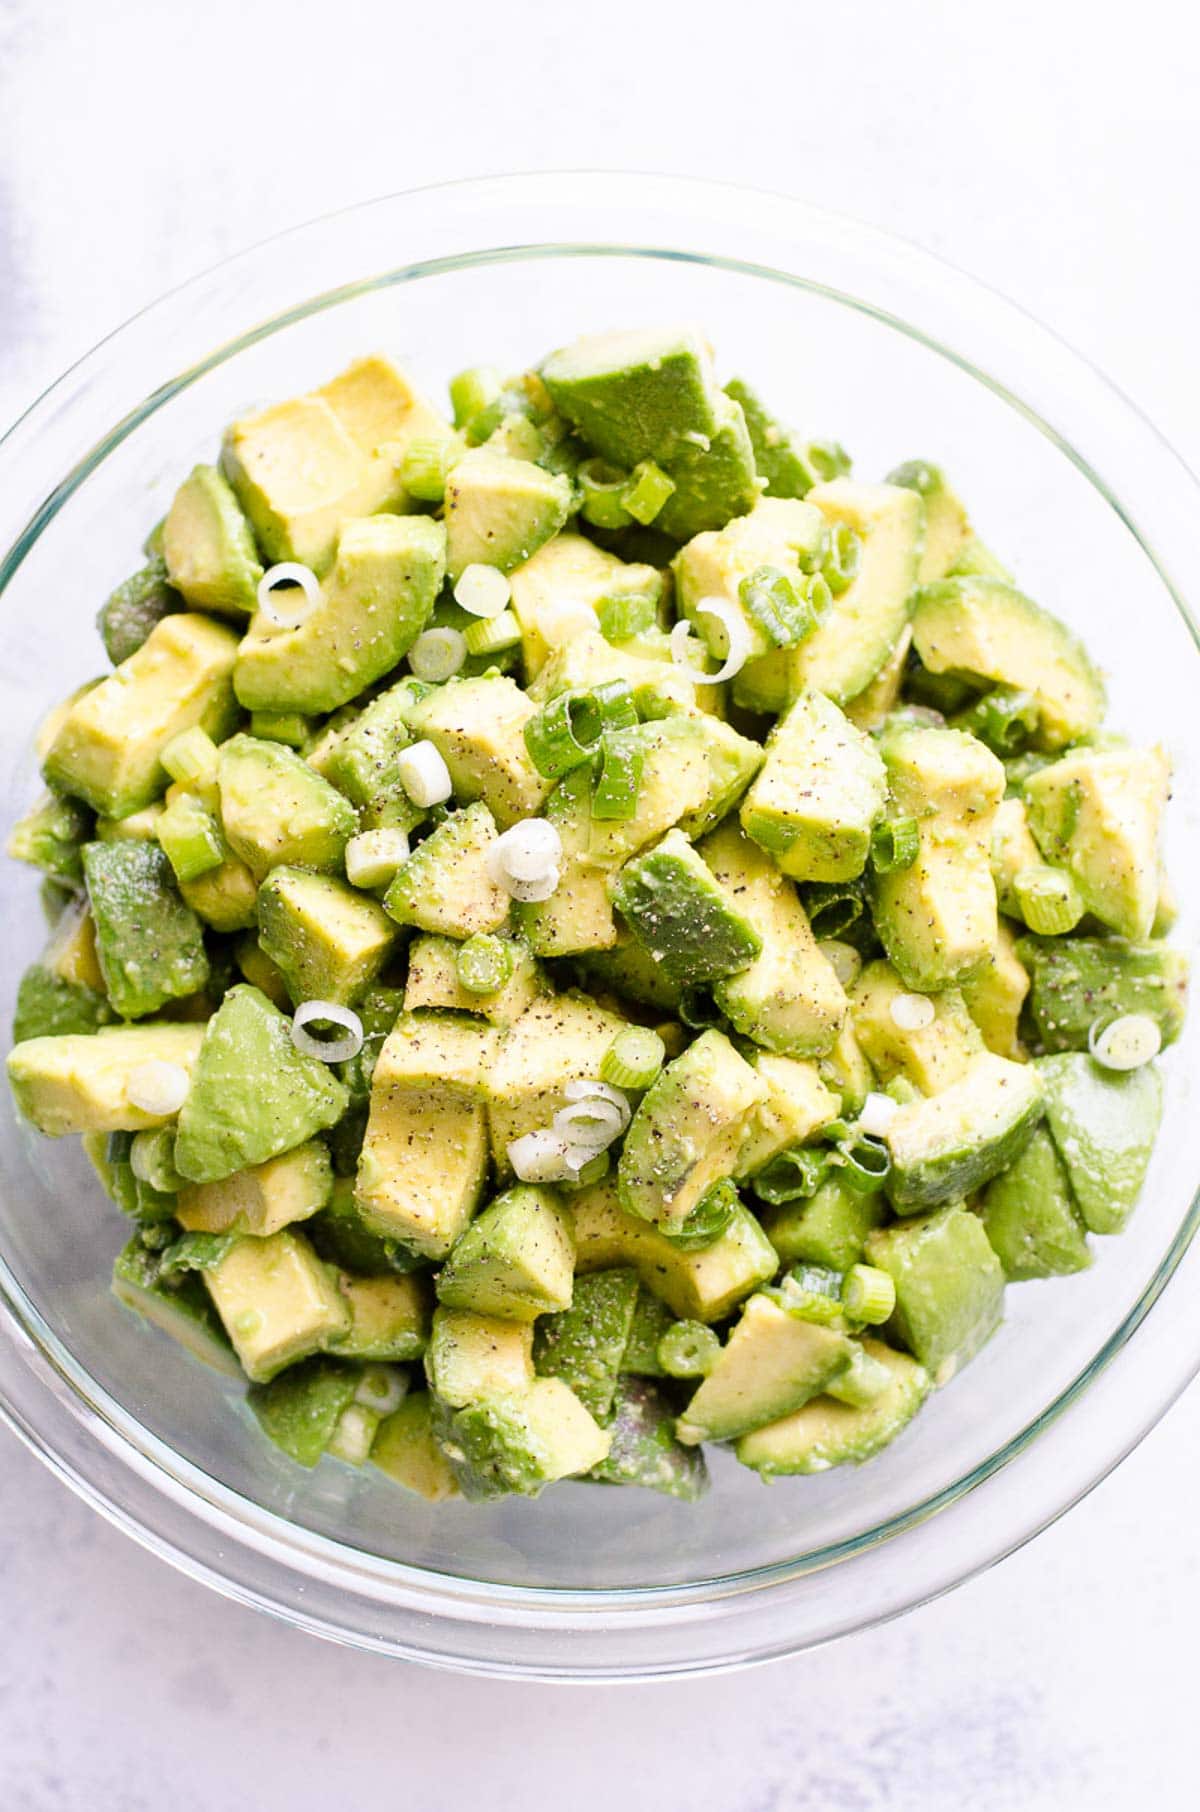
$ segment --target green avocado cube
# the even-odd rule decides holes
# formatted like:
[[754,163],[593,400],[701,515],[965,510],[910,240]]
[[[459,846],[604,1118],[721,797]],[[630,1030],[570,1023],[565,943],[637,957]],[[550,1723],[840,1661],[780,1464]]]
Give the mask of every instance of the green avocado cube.
[[109,659],[114,666],[120,665],[140,648],[161,619],[183,609],[183,600],[168,582],[164,559],[158,553],[141,569],[116,587],[98,613],[97,627]]
[[844,1333],[801,1319],[761,1293],[750,1297],[712,1369],[700,1384],[677,1424],[677,1436],[686,1443],[731,1439],[795,1411],[849,1368],[854,1346]]
[[292,864],[319,870],[337,870],[342,866],[345,844],[357,829],[357,816],[352,805],[293,750],[281,744],[239,733],[221,746],[218,771],[222,825],[230,846],[260,881],[277,864]]
[[668,1232],[684,1220],[715,1181],[732,1173],[755,1106],[766,1097],[767,1086],[722,1033],[708,1029],[677,1058],[665,1066],[641,1100],[629,1128],[619,1162],[618,1177],[621,1206],[626,1212],[663,1225]]
[[163,556],[169,581],[191,608],[242,618],[252,615],[256,607],[258,585],[263,573],[252,531],[226,478],[214,467],[199,464],[176,492],[163,526]]
[[1002,1321],[1005,1273],[979,1218],[958,1204],[874,1231],[866,1241],[866,1262],[888,1272],[896,1287],[896,1306],[888,1329],[941,1384],[979,1351]]
[[433,1429],[434,1400],[427,1391],[411,1392],[396,1410],[381,1422],[370,1452],[370,1462],[396,1483],[431,1502],[439,1502],[459,1495],[459,1488],[449,1464],[435,1440]]
[[642,1487],[689,1503],[698,1500],[708,1488],[708,1472],[700,1448],[686,1446],[676,1438],[674,1409],[661,1390],[644,1377],[620,1377],[605,1428],[611,1443],[607,1456],[589,1471],[589,1478],[610,1485]]
[[677,541],[686,541],[703,532],[722,529],[730,520],[752,510],[762,494],[751,440],[740,405],[720,392],[714,402],[716,425],[706,444],[690,441],[681,443],[666,470],[675,487],[655,518],[655,529]]
[[313,1354],[346,1328],[350,1318],[330,1273],[301,1234],[286,1229],[266,1237],[236,1237],[221,1257],[203,1272],[205,1284],[244,1370],[254,1383],[266,1383],[286,1367]]
[[759,1472],[764,1479],[821,1473],[839,1465],[862,1463],[875,1455],[902,1431],[919,1409],[931,1386],[925,1367],[879,1341],[867,1338],[860,1344],[865,1355],[886,1369],[890,1381],[886,1388],[865,1405],[854,1407],[824,1395],[813,1399],[792,1414],[743,1436],[736,1445],[739,1462]]
[[555,784],[538,773],[525,745],[524,727],[537,708],[512,679],[501,674],[451,681],[413,703],[406,719],[413,738],[431,740],[447,764],[457,801],[483,801],[502,830],[538,812]]
[[533,1381],[533,1325],[441,1305],[434,1310],[424,1365],[431,1389],[442,1402],[458,1409],[468,1403],[520,1391]]
[[449,815],[422,841],[392,879],[384,899],[384,910],[397,923],[465,940],[475,934],[496,932],[507,922],[512,897],[492,877],[487,861],[497,835],[495,820],[485,804],[475,803]]
[[315,1357],[291,1367],[267,1384],[252,1385],[247,1394],[247,1403],[266,1436],[295,1462],[306,1468],[314,1468],[329,1447],[342,1414],[351,1405],[361,1377],[361,1367],[324,1357]]
[[294,1005],[313,998],[354,1007],[379,974],[398,938],[396,927],[377,902],[334,877],[284,865],[274,868],[258,891],[259,943],[285,978]]
[[981,1216],[985,1230],[1010,1282],[1075,1273],[1090,1266],[1092,1256],[1087,1241],[1086,1228],[1075,1205],[1065,1167],[1059,1157],[1050,1133],[1044,1126],[1037,1128],[1025,1149],[1011,1167],[992,1181],[984,1193]]
[[940,581],[959,569],[957,565],[972,537],[967,512],[939,467],[919,459],[904,462],[887,475],[887,483],[915,490],[922,498],[925,508],[925,533],[918,573],[918,584],[923,587]]
[[627,863],[609,882],[610,896],[635,935],[674,981],[686,986],[699,985],[748,967],[762,951],[762,941],[749,919],[740,911],[736,897],[723,888],[682,833],[674,829],[652,848]]
[[1158,1024],[1164,1046],[1174,1041],[1181,1032],[1186,1008],[1189,964],[1186,951],[1158,942],[1137,944],[1118,938],[1038,938],[1027,936],[1017,942],[1017,956],[1030,974],[1029,1013],[1040,1044],[1047,1052],[1086,1049],[1093,1024],[1127,1014],[1147,1014]]
[[464,1495],[473,1500],[486,1500],[512,1493],[534,1497],[550,1482],[588,1472],[608,1455],[610,1439],[560,1378],[540,1378],[520,1391],[475,1402],[456,1410],[441,1405],[434,1407],[434,1434]]
[[525,562],[564,526],[572,506],[572,487],[566,475],[550,473],[540,466],[480,448],[466,454],[455,463],[447,479],[444,506],[446,537],[446,573],[454,583],[470,565],[487,564],[507,573]]
[[317,603],[297,625],[281,627],[258,612],[240,648],[234,674],[234,687],[241,705],[252,711],[317,714],[334,711],[396,667],[429,620],[444,576],[445,530],[429,517],[380,515],[348,521],[340,531],[335,562],[322,583]]
[[1018,1159],[1047,1107],[1037,1068],[983,1052],[972,1059],[965,1075],[935,1095],[900,1106],[883,1135],[892,1161],[885,1186],[895,1212],[906,1215],[967,1197]]
[[265,1236],[317,1214],[330,1200],[333,1182],[329,1153],[322,1140],[315,1139],[218,1181],[186,1184],[175,1194],[175,1215],[186,1231],[214,1233],[235,1232]]
[[1082,748],[1042,768],[1025,782],[1025,800],[1030,830],[1048,861],[1065,866],[1073,877],[1087,910],[1122,936],[1135,941],[1148,938],[1153,930],[1161,887],[1159,842],[1162,818],[1169,792],[1171,768],[1163,749]]
[[134,841],[86,844],[82,855],[96,938],[97,953],[109,999],[116,1013],[124,1019],[145,1018],[168,1003],[202,990],[210,975],[201,922],[179,894],[169,862],[157,844]]
[[331,1337],[330,1346],[337,1355],[375,1362],[403,1362],[418,1360],[425,1351],[430,1333],[433,1294],[427,1277],[418,1274],[375,1276],[356,1276],[347,1272],[337,1273],[336,1288],[350,1315],[347,1328]]
[[533,1359],[537,1375],[561,1377],[598,1422],[607,1422],[623,1367],[639,1291],[637,1273],[628,1267],[591,1272],[575,1280],[571,1308],[539,1318],[535,1326]]
[[14,825],[7,840],[6,851],[9,856],[37,867],[47,876],[74,885],[82,880],[82,847],[92,835],[92,814],[77,800],[48,792]]
[[684,447],[707,445],[718,432],[721,395],[713,377],[710,352],[697,329],[687,326],[611,332],[586,336],[548,356],[540,374],[557,408],[594,451],[618,466],[630,468],[647,458],[668,469]]
[[844,1184],[834,1172],[810,1197],[762,1209],[762,1224],[783,1265],[802,1263],[826,1265],[843,1273],[862,1260],[868,1235],[886,1219],[886,1202],[882,1192],[862,1193]]
[[199,1274],[189,1273],[170,1286],[159,1279],[157,1255],[149,1252],[137,1234],[125,1246],[115,1262],[111,1290],[120,1302],[184,1346],[188,1353],[227,1377],[241,1378],[243,1374],[232,1347]]
[[741,406],[753,448],[755,464],[768,496],[784,499],[801,499],[816,483],[849,472],[851,461],[842,448],[835,443],[804,441],[773,416],[750,386],[739,378],[724,385],[725,393]]
[[364,707],[336,736],[320,770],[326,778],[360,808],[381,804],[403,793],[397,759],[411,739],[407,726],[407,713],[426,690],[422,683],[408,678],[389,688]]
[[539,1315],[571,1307],[574,1249],[569,1224],[553,1193],[537,1187],[524,1185],[510,1189],[490,1203],[459,1238],[437,1280],[438,1300],[446,1305],[517,1321],[532,1321]]
[[1036,1065],[1044,1092],[1048,1128],[1069,1176],[1071,1189],[1087,1228],[1098,1235],[1120,1232],[1135,1207],[1150,1161],[1162,1114],[1162,1082],[1157,1068],[1152,1063],[1124,1073],[1105,1070],[1085,1053],[1064,1053],[1039,1059]]
[[179,1114],[175,1159],[178,1171],[192,1182],[212,1182],[281,1154],[335,1124],[348,1106],[348,1093],[323,1062],[298,1050],[292,1041],[290,1023],[258,989],[240,983],[229,990],[206,1027],[188,1093]]
[[856,878],[866,868],[872,829],[883,812],[887,796],[887,775],[872,741],[849,722],[835,704],[818,693],[802,693],[770,734],[765,761],[742,803],[740,817],[746,833],[773,854],[782,872],[799,880],[831,882]]
[[70,980],[37,962],[26,969],[19,983],[11,1036],[15,1044],[37,1037],[74,1033],[88,1033],[109,1022],[114,1016],[105,994],[83,982]]

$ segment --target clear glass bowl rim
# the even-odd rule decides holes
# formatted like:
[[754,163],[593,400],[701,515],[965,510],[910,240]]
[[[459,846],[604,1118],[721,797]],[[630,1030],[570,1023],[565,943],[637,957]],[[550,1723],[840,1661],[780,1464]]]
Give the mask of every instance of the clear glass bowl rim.
[[[880,1622],[945,1591],[1019,1547],[1089,1491],[1142,1439],[1200,1368],[1200,1330],[1187,1318],[1186,1285],[1200,1275],[1200,1191],[1140,1300],[1077,1378],[1027,1427],[954,1485],[851,1541],[779,1564],[677,1586],[588,1592],[489,1585],[384,1561],[305,1531],[230,1491],[152,1436],[87,1377],[0,1260],[0,1416],[61,1479],[144,1546],[220,1592],[331,1639],[448,1668],[558,1680],[639,1680],[747,1666]],[[228,259],[152,304],[98,344],[41,395],[0,441],[0,594],[66,499],[119,441],[167,398],[242,345],[348,295],[440,269],[501,259],[611,253],[685,258],[815,290],[877,317],[955,362],[1023,413],[1099,490],[1141,544],[1198,644],[1186,598],[1200,596],[1200,551],[1186,529],[1200,502],[1200,485],[1158,432],[1098,371],[1013,303],[915,246],[797,199],[693,179],[584,171],[481,178],[389,195],[296,228]],[[420,255],[323,290],[325,269],[361,270],[384,226]],[[252,285],[261,317],[246,327],[246,285]]]

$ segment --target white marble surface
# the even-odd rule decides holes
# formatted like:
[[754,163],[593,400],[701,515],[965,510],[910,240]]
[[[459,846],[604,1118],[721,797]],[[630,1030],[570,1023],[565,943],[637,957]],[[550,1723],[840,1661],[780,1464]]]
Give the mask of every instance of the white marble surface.
[[[1200,267],[1195,246],[1195,110],[1200,30],[1178,0],[1146,0],[1134,10],[1050,0],[770,5],[754,0],[717,14],[722,37],[657,0],[580,10],[523,1],[423,9],[368,0],[188,0],[0,0],[0,416],[8,418],[72,357],[167,285],[266,232],[372,193],[480,170],[583,164],[672,169],[797,190],[910,236],[1005,289],[1086,351],[1138,400],[1195,463],[1200,459]],[[882,1631],[750,1676],[635,1691],[549,1689],[454,1679],[325,1647],[206,1594],[112,1532],[0,1432],[0,1802],[7,1812],[172,1812],[408,1804],[445,1812],[484,1792],[494,1812],[574,1803],[591,1812],[616,1792],[630,1812],[685,1803],[699,1812],[881,1812],[885,1808],[1030,1812],[1195,1806],[1193,1626],[1200,1606],[1200,1396],[1193,1390],[1113,1479],[1037,1543],[982,1580]]]

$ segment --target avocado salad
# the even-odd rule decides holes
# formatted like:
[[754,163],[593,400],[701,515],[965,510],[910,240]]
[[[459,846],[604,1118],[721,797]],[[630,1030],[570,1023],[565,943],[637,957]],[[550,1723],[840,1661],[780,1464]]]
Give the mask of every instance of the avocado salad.
[[1075,634],[1028,595],[978,537],[946,475],[921,459],[866,481],[839,444],[797,435],[740,379],[720,386],[702,334],[673,327],[588,335],[511,379],[477,366],[454,377],[444,413],[387,357],[364,356],[320,388],[247,415],[227,428],[217,463],[193,469],[97,623],[112,670],[74,691],[43,723],[36,750],[48,791],[11,832],[9,853],[41,870],[50,941],[20,983],[8,1072],[19,1111],[44,1136],[77,1135],[129,1231],[112,1276],[118,1300],[243,1386],[261,1430],[295,1462],[369,1463],[424,1498],[488,1500],[574,1478],[698,1498],[712,1442],[767,1480],[867,1460],[891,1441],[1001,1324],[1006,1284],[1079,1272],[1135,1209],[1161,1118],[1158,1052],[1181,1032],[1187,977],[1159,849],[1170,762],[1106,729],[1103,679]]

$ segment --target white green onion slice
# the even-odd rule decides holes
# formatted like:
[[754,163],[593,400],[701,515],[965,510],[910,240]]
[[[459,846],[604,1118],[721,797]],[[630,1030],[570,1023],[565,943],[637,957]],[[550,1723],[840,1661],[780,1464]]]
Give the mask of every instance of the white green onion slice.
[[895,1025],[903,1031],[920,1031],[932,1024],[936,1016],[936,1010],[933,1001],[923,994],[903,993],[896,996],[891,1003],[890,1014]]
[[416,805],[425,808],[444,803],[450,799],[453,791],[451,777],[443,756],[432,742],[424,739],[404,749],[396,759],[396,772],[405,791]]
[[189,1073],[182,1065],[157,1059],[151,1059],[136,1066],[130,1071],[125,1088],[126,1097],[131,1105],[147,1113],[166,1117],[178,1112],[187,1096],[189,1088]]
[[523,819],[500,835],[489,848],[486,863],[489,874],[499,885],[507,887],[510,882],[529,882],[541,880],[548,871],[561,863],[563,852],[560,834],[554,825],[542,818]]
[[427,683],[436,684],[448,679],[460,671],[467,657],[468,651],[465,637],[459,630],[448,627],[438,627],[423,631],[415,640],[408,653],[409,668],[415,677]]
[[583,1102],[595,1099],[607,1101],[619,1113],[622,1132],[627,1127],[631,1118],[631,1109],[627,1096],[622,1089],[603,1081],[585,1078],[568,1081],[563,1092],[569,1102]]
[[508,579],[498,568],[482,563],[472,563],[465,568],[454,587],[454,597],[459,606],[478,618],[494,618],[506,609],[511,596],[511,587]]
[[726,659],[715,672],[706,673],[689,659],[692,630],[686,621],[678,622],[672,630],[670,640],[672,659],[678,665],[689,668],[703,684],[719,684],[734,677],[743,667],[750,652],[751,638],[743,617],[726,599],[707,596],[696,605],[696,615],[712,617],[725,630],[727,645]]
[[399,827],[383,827],[360,833],[349,840],[344,853],[346,876],[352,886],[365,889],[371,889],[387,885],[410,857],[409,834]]
[[[346,1061],[356,1056],[362,1047],[364,1038],[362,1023],[358,1015],[350,1009],[326,1000],[311,999],[299,1004],[292,1019],[291,1034],[293,1045],[301,1053],[327,1063]],[[343,1028],[344,1037],[331,1039],[319,1039],[305,1029],[313,1021],[326,1022]]]
[[1105,1023],[1098,1019],[1089,1030],[1088,1049],[1094,1059],[1105,1068],[1116,1071],[1128,1071],[1141,1067],[1158,1055],[1162,1045],[1161,1030],[1156,1020],[1146,1013],[1123,1014]]
[[530,1183],[551,1183],[569,1180],[579,1167],[570,1165],[569,1155],[572,1148],[568,1140],[549,1129],[538,1129],[516,1139],[507,1146],[508,1162],[519,1180]]
[[867,1136],[879,1138],[884,1137],[892,1120],[899,1109],[899,1103],[890,1096],[880,1092],[872,1091],[867,1096],[857,1121],[857,1130]]
[[[320,602],[321,592],[319,579],[310,568],[298,562],[281,562],[267,569],[258,584],[256,596],[259,612],[275,627],[283,629],[295,628],[304,622]],[[299,609],[288,612],[280,610],[281,599],[276,596],[276,587],[299,587],[305,600]]]

